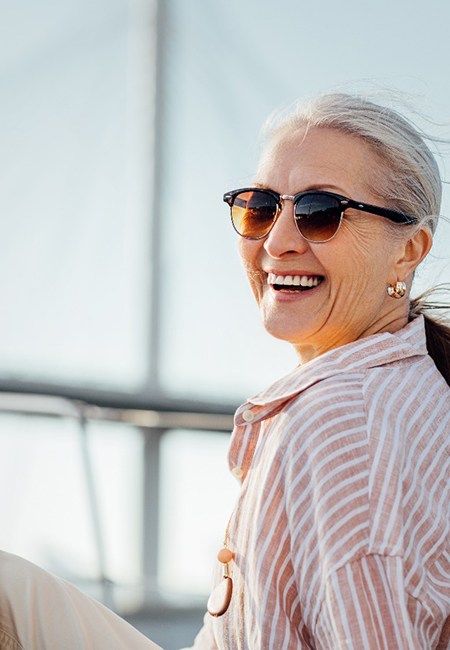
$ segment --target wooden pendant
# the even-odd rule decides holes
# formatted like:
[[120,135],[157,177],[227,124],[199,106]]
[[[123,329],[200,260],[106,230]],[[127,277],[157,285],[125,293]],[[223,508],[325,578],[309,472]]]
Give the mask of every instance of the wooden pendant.
[[217,558],[219,562],[225,565],[228,565],[234,558],[234,554],[227,546],[223,546],[220,550],[217,555]]
[[220,583],[215,587],[210,596],[207,604],[207,608],[210,615],[217,617],[222,616],[227,610],[231,601],[233,585],[231,577],[227,576],[224,576]]

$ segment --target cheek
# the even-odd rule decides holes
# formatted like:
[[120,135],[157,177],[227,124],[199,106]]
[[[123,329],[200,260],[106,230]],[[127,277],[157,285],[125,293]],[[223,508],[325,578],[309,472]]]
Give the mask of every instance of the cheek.
[[341,247],[339,254],[343,270],[356,286],[371,284],[380,286],[380,290],[384,291],[385,286],[393,268],[395,255],[394,244],[391,237],[387,237],[385,229],[378,223],[369,223],[364,220],[356,225],[350,223],[342,234],[344,235],[340,243]]
[[262,247],[261,241],[257,241],[240,238],[238,244],[239,252],[243,266],[248,278],[252,290],[256,298],[259,299],[262,295],[264,278],[258,264],[259,255]]
[[244,267],[247,272],[258,269],[260,266],[259,259],[261,250],[263,245],[261,240],[251,240],[240,237],[238,241],[238,248],[241,260]]

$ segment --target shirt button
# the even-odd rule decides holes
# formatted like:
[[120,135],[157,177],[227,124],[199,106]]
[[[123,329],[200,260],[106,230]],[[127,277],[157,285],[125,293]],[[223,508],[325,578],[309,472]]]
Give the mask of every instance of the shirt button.
[[250,422],[254,419],[255,415],[252,410],[248,409],[243,412],[242,416],[245,422]]
[[235,478],[240,479],[243,477],[244,472],[242,468],[238,466],[235,466],[231,471],[232,474]]

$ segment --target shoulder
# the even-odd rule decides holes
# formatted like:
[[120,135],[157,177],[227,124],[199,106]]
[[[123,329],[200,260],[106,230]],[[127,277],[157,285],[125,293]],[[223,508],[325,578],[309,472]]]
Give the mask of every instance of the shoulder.
[[428,431],[433,429],[440,422],[447,421],[447,435],[449,431],[448,424],[450,413],[450,391],[449,387],[432,360],[428,355],[424,355],[371,369],[367,372],[363,387],[363,391],[369,426],[375,430],[393,426],[398,432],[417,432],[425,427]]
[[[286,491],[294,503],[302,489],[311,492],[312,485],[317,503],[323,504],[324,514],[334,503],[340,506],[334,517],[353,511],[361,525],[360,534],[366,537],[366,551],[380,553],[403,553],[404,532],[419,524],[418,513],[425,511],[428,524],[433,520],[438,539],[442,532],[442,497],[448,490],[448,472],[446,468],[450,430],[450,391],[430,359],[425,357],[412,363],[396,363],[352,373],[334,375],[314,384],[298,395],[284,409],[279,451],[286,463]],[[430,534],[430,539],[436,539],[436,535]]]
[[365,371],[334,375],[317,381],[295,395],[284,405],[281,411],[277,414],[277,419],[281,416],[288,428],[286,437],[292,440],[292,434],[298,431],[303,434],[313,429],[321,437],[320,432],[327,436],[330,429],[335,431],[344,430],[353,422],[357,420],[361,425],[365,419],[365,397],[364,393]]
[[324,431],[335,430],[345,428],[346,423],[358,421],[365,424],[368,436],[375,435],[377,430],[384,428],[395,429],[405,434],[425,428],[432,429],[439,426],[448,433],[450,429],[450,389],[429,356],[423,355],[354,371],[338,372],[312,382],[303,390],[294,395],[282,408],[284,424],[290,426],[289,439],[296,430],[303,432],[311,427],[322,426]]
[[307,464],[311,471],[336,471],[338,464],[347,470],[353,463],[360,464],[363,458],[369,475],[368,481],[370,498],[393,498],[396,492],[415,490],[420,476],[436,481],[440,475],[445,481],[445,469],[450,437],[450,390],[430,358],[425,355],[416,358],[364,369],[357,372],[338,373],[314,383],[291,399],[277,416],[280,420],[280,454],[286,454],[291,464]]

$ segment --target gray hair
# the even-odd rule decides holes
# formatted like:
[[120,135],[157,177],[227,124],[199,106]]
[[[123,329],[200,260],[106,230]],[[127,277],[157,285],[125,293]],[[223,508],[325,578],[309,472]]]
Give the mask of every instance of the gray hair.
[[370,146],[381,162],[381,175],[373,169],[371,188],[381,199],[385,200],[387,206],[412,215],[435,232],[440,211],[442,192],[442,184],[436,159],[425,141],[434,139],[427,136],[394,109],[379,105],[360,96],[341,93],[322,95],[306,103],[297,104],[285,114],[281,113],[269,119],[264,128],[265,137],[269,140],[277,135],[314,127],[321,128],[330,128],[362,139]]

